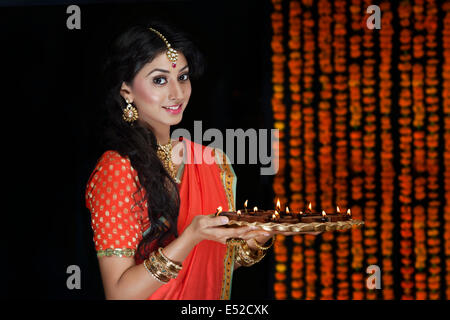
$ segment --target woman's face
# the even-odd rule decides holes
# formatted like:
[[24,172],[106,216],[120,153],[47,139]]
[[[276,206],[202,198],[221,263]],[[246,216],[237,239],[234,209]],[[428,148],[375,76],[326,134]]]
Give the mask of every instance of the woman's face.
[[140,121],[144,121],[153,128],[160,128],[166,126],[176,125],[181,121],[183,112],[187,105],[191,94],[191,85],[188,73],[189,73],[188,66],[185,56],[179,51],[175,69],[164,52],[157,56],[152,62],[146,64],[137,74],[133,80],[130,88],[125,82],[122,85],[121,93],[124,98],[132,101],[138,111]]

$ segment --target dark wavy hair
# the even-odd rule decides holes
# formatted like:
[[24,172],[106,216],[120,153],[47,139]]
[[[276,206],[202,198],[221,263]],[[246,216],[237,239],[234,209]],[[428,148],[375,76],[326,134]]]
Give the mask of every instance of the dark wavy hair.
[[[150,62],[157,56],[167,50],[165,43],[158,35],[147,28],[151,27],[156,29],[168,40],[172,47],[185,56],[189,66],[189,75],[192,80],[197,78],[204,72],[204,63],[203,56],[188,35],[168,24],[156,21],[129,27],[115,38],[108,49],[104,66],[102,70],[104,105],[101,145],[108,150],[114,150],[124,157],[128,157],[139,178],[140,192],[144,189],[148,207],[148,215],[151,226],[150,231],[143,238],[138,247],[136,255],[137,259],[147,259],[153,241],[157,240],[157,246],[161,245],[172,236],[178,237],[177,230],[177,224],[180,201],[178,189],[175,182],[164,168],[156,152],[157,142],[155,136],[149,127],[137,121],[131,125],[122,119],[122,114],[126,104],[120,93],[122,82],[131,85],[134,78],[144,65]],[[164,224],[160,217],[165,217],[169,225]],[[138,205],[143,210],[142,201]]]

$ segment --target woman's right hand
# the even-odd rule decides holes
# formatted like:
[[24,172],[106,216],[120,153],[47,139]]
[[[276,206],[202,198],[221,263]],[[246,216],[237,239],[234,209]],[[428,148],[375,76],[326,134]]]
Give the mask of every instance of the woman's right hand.
[[199,215],[194,217],[183,233],[187,232],[194,242],[198,243],[203,240],[210,240],[219,242],[225,245],[228,238],[240,238],[246,240],[263,236],[269,236],[268,232],[257,227],[250,226],[246,226],[229,228],[224,226],[228,223],[229,219],[224,216],[215,216],[215,214],[209,215]]

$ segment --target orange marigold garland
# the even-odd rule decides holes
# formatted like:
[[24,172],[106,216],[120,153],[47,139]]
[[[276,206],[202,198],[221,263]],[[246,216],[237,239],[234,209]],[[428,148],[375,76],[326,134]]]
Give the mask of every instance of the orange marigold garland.
[[[331,27],[333,6],[328,0],[321,0],[317,3],[318,13],[318,44],[320,61],[319,68],[320,74],[319,78],[320,84],[320,98],[317,117],[318,121],[319,155],[318,154],[320,194],[320,207],[329,211],[333,208],[333,180],[332,145],[333,133],[332,122],[331,101],[333,94],[331,76],[333,69],[331,61],[331,43],[332,37],[328,36],[333,33]],[[333,233],[328,233],[323,235],[321,239],[319,256],[320,266],[320,299],[333,299],[334,270],[333,269],[334,262],[333,253]]]
[[[333,87],[334,91],[333,97],[334,107],[334,140],[335,150],[333,153],[335,166],[334,170],[335,174],[334,191],[334,203],[330,203],[330,210],[337,211],[337,205],[344,213],[348,206],[348,179],[349,175],[348,168],[348,132],[347,123],[349,91],[348,65],[347,56],[348,52],[347,43],[347,31],[346,27],[347,19],[347,9],[348,5],[347,1],[333,1],[334,7],[334,12],[333,16],[335,20],[333,33],[334,63],[335,74]],[[349,248],[349,233],[336,231],[336,247],[335,251],[336,267],[336,273],[337,299],[349,299],[349,257],[350,253]]]
[[399,125],[400,170],[399,177],[400,193],[399,197],[401,221],[400,228],[400,258],[401,264],[400,273],[401,299],[413,300],[414,283],[413,279],[414,268],[412,256],[413,252],[412,231],[412,182],[412,173],[411,164],[412,150],[411,146],[412,138],[412,131],[410,126],[411,120],[412,99],[411,84],[411,36],[410,23],[412,7],[409,1],[402,1],[398,8],[398,15],[400,19],[400,48],[401,52],[398,67],[400,74],[400,91],[398,104],[400,108]]
[[289,32],[290,38],[288,44],[290,50],[288,63],[290,96],[292,104],[289,119],[289,131],[290,135],[289,148],[290,146],[289,162],[291,170],[290,175],[291,205],[291,209],[297,212],[301,210],[304,204],[303,195],[303,185],[302,176],[303,172],[302,151],[303,140],[302,139],[302,120],[301,97],[301,90],[300,86],[302,62],[301,58],[300,47],[301,22],[300,18],[301,14],[301,6],[299,1],[291,1],[289,4]]
[[437,72],[439,60],[437,58],[437,40],[436,33],[437,29],[438,9],[434,0],[428,0],[426,3],[426,15],[425,19],[426,39],[426,59],[425,99],[427,115],[427,129],[428,133],[426,141],[427,153],[426,165],[428,173],[427,183],[428,195],[427,221],[428,265],[428,275],[427,279],[428,287],[428,298],[434,300],[441,299],[441,256],[440,222],[439,177],[440,173],[439,158],[439,134],[440,130],[439,121],[439,101],[437,84],[438,84]]
[[[289,39],[288,46],[290,51],[288,63],[291,105],[291,109],[289,119],[290,138],[289,145],[290,151],[289,155],[290,173],[290,186],[291,194],[290,209],[298,213],[303,207],[303,181],[302,177],[303,173],[302,148],[302,137],[301,133],[302,129],[301,90],[300,85],[301,69],[302,63],[300,51],[301,19],[301,5],[299,1],[291,1],[289,4]],[[300,299],[304,298],[304,279],[303,237],[298,235],[292,237],[291,274],[291,289],[290,296],[294,299]]]
[[391,73],[392,45],[392,37],[394,32],[392,25],[393,13],[389,1],[385,1],[380,4],[380,8],[383,13],[383,27],[380,31],[379,44],[380,42],[379,89],[378,93],[380,108],[380,136],[381,144],[380,167],[381,171],[380,175],[381,185],[381,226],[380,230],[382,263],[381,265],[382,273],[382,291],[383,299],[389,300],[394,299],[393,254],[393,248],[394,244],[393,237],[394,224],[393,219],[394,184],[395,172],[393,158],[394,145],[392,131],[392,101],[391,92],[393,84]]
[[[308,0],[302,0],[302,10],[303,60],[303,75],[302,79],[303,85],[302,99],[304,122],[303,132],[304,136],[304,155],[303,155],[305,170],[305,184],[307,187],[305,190],[305,201],[311,201],[313,206],[317,208],[316,197],[318,190],[315,172],[316,168],[315,155],[315,145],[316,129],[314,124],[315,114],[315,107],[313,103],[314,97],[314,86],[315,64],[314,58],[315,46],[315,41],[313,29],[315,24],[313,14],[312,1]],[[311,300],[316,298],[316,287],[317,277],[315,243],[315,236],[305,235],[305,255],[306,299]]]
[[[279,166],[278,171],[274,178],[273,187],[275,194],[275,198],[279,198],[286,204],[286,193],[284,184],[285,182],[284,176],[286,160],[284,141],[283,142],[286,113],[286,108],[284,102],[284,70],[286,57],[284,53],[283,38],[284,22],[283,24],[282,0],[272,0],[273,10],[271,14],[272,31],[273,31],[271,44],[272,52],[272,81],[273,85],[272,108],[274,119],[274,127],[278,129],[279,149],[277,149],[275,145],[273,149],[274,155],[279,157]],[[274,245],[275,267],[274,295],[276,299],[287,299],[286,277],[287,269],[287,249],[284,243],[285,237],[278,234]]]
[[[353,218],[362,220],[362,208],[358,204],[363,198],[363,180],[362,176],[363,172],[362,129],[362,103],[361,99],[362,89],[362,75],[360,65],[362,34],[362,26],[361,22],[362,18],[363,6],[360,0],[353,0],[350,7],[352,32],[350,39],[350,52],[349,81],[350,111],[350,150],[351,160],[350,164],[351,188],[351,199],[353,204],[351,210]],[[364,252],[362,230],[360,229],[352,229],[351,234],[351,251],[352,255],[351,266],[352,299],[359,300],[364,299],[364,289],[365,285],[363,276],[364,272],[363,267]]]
[[[365,225],[364,230],[364,241],[367,265],[378,265],[377,251],[378,243],[376,211],[378,204],[376,200],[376,186],[375,182],[376,168],[375,148],[376,146],[376,132],[377,128],[376,121],[376,112],[377,108],[376,104],[375,83],[376,85],[375,74],[375,70],[376,60],[374,46],[374,34],[372,30],[364,27],[363,42],[363,54],[364,58],[363,67],[363,83],[362,96],[364,115],[363,157],[364,173],[365,207],[363,208]],[[377,298],[377,290],[371,290],[366,292],[366,298],[372,300]],[[371,0],[365,0],[364,7],[371,6]]]
[[424,123],[425,117],[424,84],[424,69],[421,60],[424,55],[424,44],[425,40],[424,31],[424,12],[423,0],[416,0],[414,6],[414,21],[413,56],[414,60],[412,70],[413,110],[413,126],[414,132],[413,136],[414,158],[414,162],[413,173],[415,177],[414,184],[414,191],[415,205],[413,211],[414,248],[415,256],[415,285],[416,289],[415,298],[420,300],[427,299],[426,276],[426,257],[427,257],[425,228],[426,222],[426,214],[424,206],[420,203],[426,198],[426,175],[425,128]]
[[444,251],[446,269],[445,276],[445,283],[446,285],[445,298],[450,301],[450,2],[447,2],[442,5],[442,9],[444,13],[442,36],[443,59],[442,70],[442,90],[441,94],[444,119],[443,118],[444,128],[444,153],[443,157],[444,173],[444,194],[445,198],[444,211],[444,243],[445,253]]

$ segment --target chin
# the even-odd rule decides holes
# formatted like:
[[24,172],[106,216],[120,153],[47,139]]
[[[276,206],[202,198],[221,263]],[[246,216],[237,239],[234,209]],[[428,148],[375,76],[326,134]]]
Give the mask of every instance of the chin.
[[177,125],[181,122],[182,118],[181,116],[178,120],[174,121],[169,124],[171,126]]
[[180,114],[175,117],[174,117],[167,122],[167,124],[171,126],[179,124],[182,120],[183,116],[182,117],[183,113],[181,112]]

